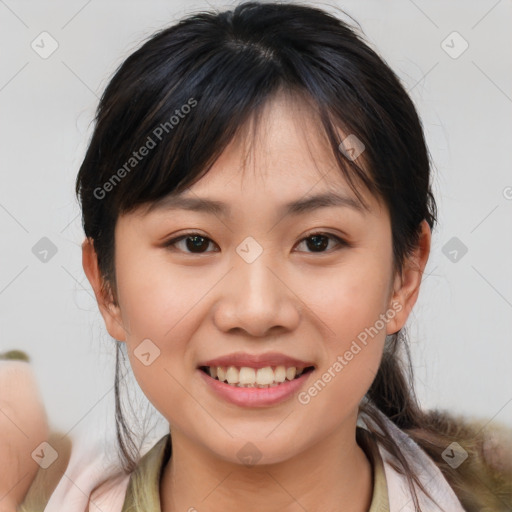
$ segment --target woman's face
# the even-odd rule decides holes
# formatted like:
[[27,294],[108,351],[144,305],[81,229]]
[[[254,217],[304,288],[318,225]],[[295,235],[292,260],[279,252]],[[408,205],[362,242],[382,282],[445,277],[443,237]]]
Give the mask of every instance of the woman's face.
[[[111,336],[126,342],[132,370],[143,392],[170,423],[170,429],[227,461],[240,462],[245,451],[257,451],[261,463],[284,461],[349,426],[353,433],[359,403],[377,374],[386,335],[402,327],[415,296],[406,305],[397,302],[399,281],[393,274],[391,226],[387,210],[362,190],[371,211],[352,206],[357,200],[340,173],[326,143],[318,138],[315,121],[306,108],[281,97],[269,104],[243,172],[244,145],[239,141],[232,142],[206,175],[181,196],[224,203],[226,211],[190,211],[164,202],[150,212],[143,209],[119,217],[115,232],[115,260],[118,306],[103,314]],[[218,393],[199,366],[210,360],[235,353],[259,356],[270,352],[296,359],[315,369],[302,375],[300,383],[282,384],[263,390],[229,387],[231,400]],[[287,204],[333,192],[348,199],[338,204],[287,211]],[[286,384],[293,391],[280,400],[247,403],[247,397],[275,395]],[[165,242],[191,232],[206,238],[184,239],[169,247]]]

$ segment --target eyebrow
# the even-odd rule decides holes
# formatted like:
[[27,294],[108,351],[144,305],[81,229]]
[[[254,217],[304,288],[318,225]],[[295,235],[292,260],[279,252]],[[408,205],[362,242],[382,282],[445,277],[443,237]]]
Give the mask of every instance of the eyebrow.
[[[290,215],[295,216],[305,214],[321,208],[330,207],[341,207],[350,208],[364,214],[366,208],[358,201],[350,197],[338,194],[334,192],[326,192],[317,195],[301,198],[285,204],[281,206],[278,212],[279,215]],[[171,194],[157,201],[150,206],[148,211],[174,210],[180,209],[224,217],[230,217],[231,211],[229,206],[221,201],[206,198],[192,197]]]

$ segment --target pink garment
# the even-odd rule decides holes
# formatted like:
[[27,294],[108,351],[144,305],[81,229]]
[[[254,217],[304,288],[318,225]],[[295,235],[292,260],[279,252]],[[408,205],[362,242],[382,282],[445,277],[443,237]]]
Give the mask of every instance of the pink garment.
[[89,442],[81,442],[74,443],[67,469],[53,493],[44,510],[46,512],[121,512],[130,475],[124,475],[114,480],[112,486],[106,491],[93,495],[91,501],[88,501],[94,488],[105,480],[107,476],[116,473],[105,456],[105,451],[99,442],[92,446]]

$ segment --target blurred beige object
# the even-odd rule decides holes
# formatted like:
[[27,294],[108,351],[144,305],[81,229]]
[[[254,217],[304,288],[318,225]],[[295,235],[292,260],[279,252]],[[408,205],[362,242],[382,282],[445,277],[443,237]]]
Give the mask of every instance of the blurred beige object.
[[49,428],[46,414],[34,374],[28,359],[20,357],[21,351],[15,358],[11,357],[17,351],[13,351],[0,357],[0,512],[15,512],[18,506],[23,500],[37,473],[41,466],[36,461],[32,454],[43,442],[47,441],[49,434]]

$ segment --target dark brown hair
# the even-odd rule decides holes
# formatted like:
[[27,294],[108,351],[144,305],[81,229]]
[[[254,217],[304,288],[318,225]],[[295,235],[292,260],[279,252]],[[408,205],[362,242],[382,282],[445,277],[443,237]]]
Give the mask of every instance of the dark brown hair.
[[[114,233],[117,217],[142,205],[150,205],[168,195],[181,192],[203,176],[230,142],[250,120],[257,117],[264,104],[283,91],[312,105],[341,171],[356,195],[362,201],[356,185],[362,185],[384,202],[390,213],[395,271],[400,271],[406,258],[418,244],[420,223],[425,219],[433,229],[436,222],[436,205],[431,189],[430,160],[421,124],[414,105],[398,78],[381,57],[345,22],[319,8],[295,4],[246,2],[229,11],[196,13],[155,34],[121,64],[105,90],[97,110],[95,129],[76,181],[76,191],[82,206],[84,231],[93,241],[105,285],[115,303]],[[444,462],[440,454],[454,438],[441,434],[436,416],[421,410],[414,394],[411,362],[404,329],[387,338],[380,368],[367,394],[368,402],[360,405],[369,415],[376,406],[400,428],[408,432],[432,457],[456,490],[460,490],[460,475]],[[116,374],[116,422],[119,445],[126,471],[132,470],[137,462],[138,450],[129,427],[123,417],[120,396],[121,343],[117,341]],[[423,487],[390,436],[375,434],[396,460],[396,469],[406,475],[411,486],[417,511],[419,506],[413,482]],[[339,130],[355,136],[365,145],[364,168],[341,152]],[[134,151],[151,146],[141,160],[134,156]]]

